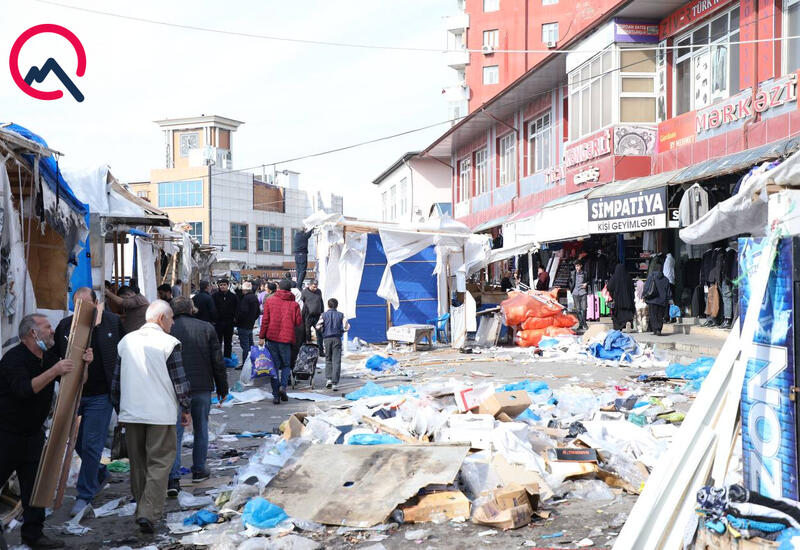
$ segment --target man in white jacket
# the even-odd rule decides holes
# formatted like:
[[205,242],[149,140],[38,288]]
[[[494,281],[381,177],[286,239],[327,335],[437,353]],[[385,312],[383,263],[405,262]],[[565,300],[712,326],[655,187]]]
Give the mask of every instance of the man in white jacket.
[[169,303],[157,299],[147,307],[145,326],[124,336],[118,347],[119,360],[112,383],[112,402],[124,427],[131,469],[131,489],[136,502],[136,521],[143,533],[154,533],[156,523],[161,519],[166,498],[169,475],[176,452],[176,432],[175,419],[180,409],[182,425],[187,426],[190,421],[190,387],[182,365],[180,342],[169,334],[173,324],[173,313]]

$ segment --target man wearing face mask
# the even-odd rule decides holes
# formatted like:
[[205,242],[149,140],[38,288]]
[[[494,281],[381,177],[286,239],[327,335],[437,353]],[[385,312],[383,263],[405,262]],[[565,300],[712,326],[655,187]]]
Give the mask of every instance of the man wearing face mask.
[[[41,508],[31,507],[29,503],[45,438],[43,425],[49,414],[53,397],[55,380],[73,370],[75,366],[71,359],[59,360],[57,355],[49,351],[54,345],[54,332],[47,317],[32,313],[21,320],[18,330],[20,344],[8,351],[0,360],[0,487],[16,471],[19,480],[22,499],[24,524],[21,529],[21,542],[34,549],[60,548],[64,546],[63,541],[50,538],[43,534],[45,511]],[[93,362],[93,353],[90,347],[84,353],[83,360],[88,363]]]

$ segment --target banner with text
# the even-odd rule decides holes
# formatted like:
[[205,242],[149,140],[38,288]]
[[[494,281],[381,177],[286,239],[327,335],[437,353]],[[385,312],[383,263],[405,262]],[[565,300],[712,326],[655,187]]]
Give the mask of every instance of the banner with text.
[[608,233],[629,232],[667,228],[667,187],[658,188],[612,196],[592,198],[588,200],[589,229],[591,234],[600,233]]

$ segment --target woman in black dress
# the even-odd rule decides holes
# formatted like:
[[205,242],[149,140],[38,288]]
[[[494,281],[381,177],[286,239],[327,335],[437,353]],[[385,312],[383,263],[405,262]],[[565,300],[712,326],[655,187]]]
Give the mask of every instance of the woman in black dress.
[[611,306],[613,326],[614,330],[623,330],[628,322],[632,324],[635,315],[634,286],[631,277],[622,263],[616,265],[614,273],[607,284],[607,289],[612,299],[612,306]]

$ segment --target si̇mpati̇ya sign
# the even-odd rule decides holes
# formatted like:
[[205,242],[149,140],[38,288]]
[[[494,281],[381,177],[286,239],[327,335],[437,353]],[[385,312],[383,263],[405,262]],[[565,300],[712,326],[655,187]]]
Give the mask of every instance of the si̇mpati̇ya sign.
[[629,232],[667,228],[667,212],[666,187],[641,191],[612,196],[592,198],[588,199],[589,223],[589,233],[606,233]]

